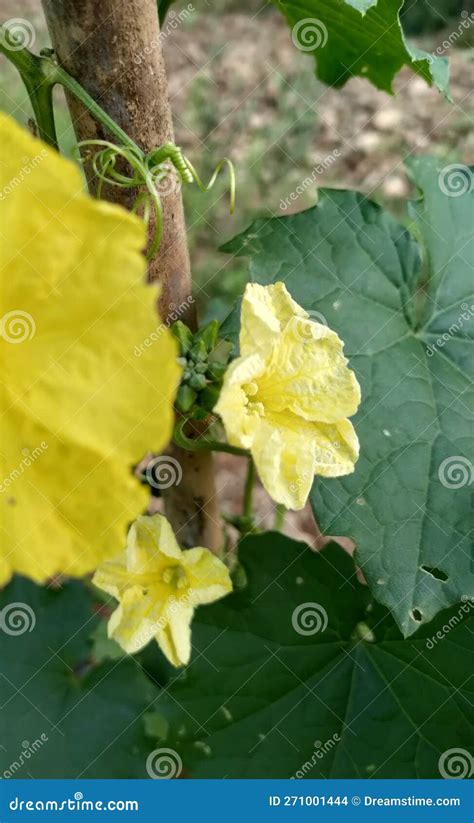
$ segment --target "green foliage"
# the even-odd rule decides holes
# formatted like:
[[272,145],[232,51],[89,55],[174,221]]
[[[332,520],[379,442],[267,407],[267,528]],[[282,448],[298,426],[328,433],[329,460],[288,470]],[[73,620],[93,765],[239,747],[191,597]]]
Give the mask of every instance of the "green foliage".
[[[311,497],[316,517],[325,535],[349,535],[357,544],[357,559],[376,598],[390,608],[405,636],[465,595],[474,596],[474,581],[470,558],[470,481],[472,477],[472,353],[473,324],[472,233],[474,192],[469,191],[469,169],[460,166],[459,190],[449,191],[455,181],[451,167],[440,169],[432,158],[417,158],[410,163],[411,175],[424,194],[411,211],[423,247],[385,211],[356,192],[324,190],[316,207],[293,216],[257,221],[224,249],[250,256],[250,279],[263,284],[283,280],[292,295],[317,320],[335,328],[345,342],[345,351],[362,387],[362,406],[353,421],[361,443],[361,455],[353,475],[336,479],[316,478]],[[239,320],[236,310],[225,330],[236,338]]]
[[405,40],[398,15],[401,0],[340,0],[336,3],[332,0],[275,0],[276,4],[285,15],[292,30],[292,37],[296,47],[315,57],[318,77],[330,85],[341,87],[353,76],[364,76],[380,89],[391,92],[393,79],[403,65],[408,65],[430,85],[434,83],[442,92],[447,93],[448,85],[448,67],[445,58],[433,57],[422,50],[409,45]]
[[[163,744],[177,750],[192,778],[322,777],[439,778],[438,759],[448,747],[469,747],[469,725],[474,719],[466,678],[472,647],[472,604],[468,603],[411,640],[404,641],[386,613],[370,605],[367,589],[356,581],[352,559],[337,545],[329,546],[320,554],[279,534],[269,533],[243,541],[239,554],[249,581],[247,588],[210,607],[199,610],[194,625],[194,658],[182,677],[176,678],[159,699],[158,710],[170,724]],[[430,637],[438,630],[440,639]]]
[[401,11],[401,20],[404,30],[408,33],[416,34],[439,29],[447,25],[449,21],[459,17],[465,6],[464,0],[438,0],[435,5],[429,0],[406,0]]
[[[99,621],[92,611],[92,596],[82,584],[72,583],[59,590],[40,588],[22,578],[16,578],[0,595],[3,620],[7,619],[9,605],[16,603],[31,631],[19,632],[20,622],[14,623],[12,610],[10,623],[13,633],[0,631],[0,653],[3,675],[0,679],[0,703],[9,722],[3,724],[0,752],[0,774],[13,768],[12,776],[19,778],[112,778],[139,778],[147,776],[145,766],[149,743],[146,738],[141,716],[157,694],[155,686],[144,674],[138,662],[131,658],[95,665],[91,657],[91,646],[88,639]],[[21,763],[21,750],[41,739],[41,735],[48,737],[31,757]]]
[[167,15],[169,8],[173,2],[173,0],[157,0],[157,5],[159,17],[160,25],[163,25]]
[[[364,76],[380,89],[391,92],[394,77],[404,65],[408,65],[430,85],[435,84],[443,93],[448,94],[449,73],[447,59],[440,57],[434,57],[421,49],[410,45],[405,39],[399,18],[400,0],[301,0],[273,0],[274,4],[284,14],[292,30],[293,42],[298,49],[315,57],[317,75],[324,83],[341,88],[352,76]],[[157,0],[160,19],[162,24],[173,0]],[[407,17],[408,21],[419,15],[419,7],[413,10],[413,1]],[[436,22],[444,19],[443,14],[435,15]],[[451,8],[456,8],[456,0],[451,0]],[[418,0],[418,5],[425,0]]]
[[181,321],[174,323],[171,329],[180,346],[180,355],[179,362],[183,368],[183,374],[175,404],[178,411],[195,419],[205,419],[213,409],[217,402],[232,346],[224,340],[218,339],[219,322],[214,320],[194,333]]

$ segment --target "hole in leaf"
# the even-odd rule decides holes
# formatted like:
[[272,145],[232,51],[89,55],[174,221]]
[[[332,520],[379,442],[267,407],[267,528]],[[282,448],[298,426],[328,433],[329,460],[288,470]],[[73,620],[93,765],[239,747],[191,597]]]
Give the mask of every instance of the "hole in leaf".
[[436,567],[430,567],[422,564],[421,568],[422,570],[437,579],[444,582],[448,580],[449,576],[438,568]]
[[419,609],[415,608],[412,611],[412,615],[415,621],[420,622],[422,621],[422,613]]

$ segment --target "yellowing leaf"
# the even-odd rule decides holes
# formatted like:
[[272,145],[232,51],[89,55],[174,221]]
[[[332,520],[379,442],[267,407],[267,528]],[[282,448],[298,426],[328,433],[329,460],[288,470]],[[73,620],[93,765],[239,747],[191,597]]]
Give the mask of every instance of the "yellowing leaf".
[[175,343],[155,312],[156,290],[145,284],[145,262],[141,252],[145,242],[145,228],[141,220],[118,207],[94,200],[83,192],[79,170],[5,116],[0,116],[0,338],[2,439],[0,445],[0,583],[6,582],[14,570],[41,583],[57,572],[79,576],[95,568],[101,559],[115,552],[123,542],[127,524],[146,507],[147,492],[132,475],[132,467],[148,449],[160,451],[170,438],[173,417],[172,404],[179,378]]

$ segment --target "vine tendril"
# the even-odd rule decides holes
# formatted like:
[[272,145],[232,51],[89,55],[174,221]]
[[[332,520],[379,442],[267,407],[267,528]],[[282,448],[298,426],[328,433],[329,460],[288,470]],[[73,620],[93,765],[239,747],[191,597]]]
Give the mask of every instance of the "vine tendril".
[[[161,198],[175,189],[176,181],[170,181],[170,172],[176,171],[178,185],[195,183],[203,193],[208,192],[213,186],[222,168],[226,165],[229,171],[230,207],[230,214],[233,214],[235,207],[235,174],[232,162],[227,158],[223,158],[216,166],[208,183],[204,184],[194,167],[183,153],[181,148],[170,142],[152,150],[146,154],[137,147],[116,145],[106,140],[87,140],[79,142],[75,148],[75,156],[82,164],[90,160],[93,173],[97,179],[97,198],[101,197],[104,185],[110,185],[124,189],[142,189],[135,198],[132,208],[133,213],[138,213],[142,208],[144,219],[148,224],[153,214],[155,221],[155,228],[146,256],[150,261],[160,248],[163,230],[163,212]],[[116,164],[124,160],[130,170],[129,174],[119,168]]]

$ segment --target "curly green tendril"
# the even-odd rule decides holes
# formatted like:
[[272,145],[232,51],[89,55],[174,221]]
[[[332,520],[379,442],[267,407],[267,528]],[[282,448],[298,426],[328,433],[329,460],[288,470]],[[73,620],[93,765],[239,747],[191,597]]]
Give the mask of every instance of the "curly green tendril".
[[[169,142],[145,154],[138,146],[117,145],[105,140],[85,140],[77,144],[75,151],[78,160],[83,163],[91,161],[92,170],[98,180],[97,197],[101,197],[104,185],[110,185],[124,189],[141,189],[135,199],[132,209],[135,213],[141,212],[147,224],[154,215],[154,232],[147,253],[147,258],[151,260],[160,248],[163,230],[163,211],[161,198],[176,190],[176,184],[196,183],[202,192],[208,192],[213,186],[222,168],[226,165],[229,171],[230,183],[230,213],[234,213],[235,203],[235,174],[232,162],[227,158],[223,158],[217,165],[208,183],[204,184],[192,164],[185,156],[180,148]],[[119,167],[120,161],[125,161],[130,170],[128,174]],[[172,174],[173,168],[176,172],[178,180],[173,180]]]

